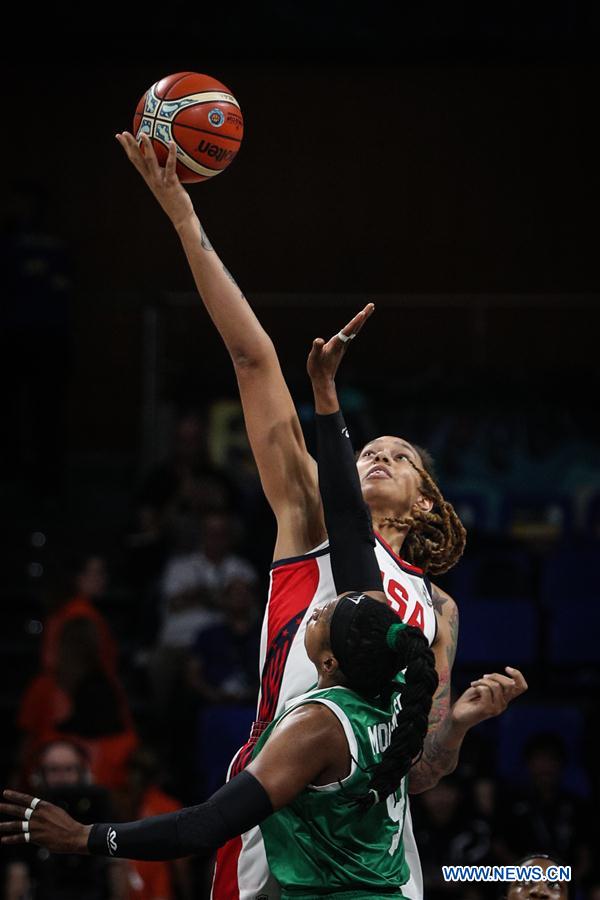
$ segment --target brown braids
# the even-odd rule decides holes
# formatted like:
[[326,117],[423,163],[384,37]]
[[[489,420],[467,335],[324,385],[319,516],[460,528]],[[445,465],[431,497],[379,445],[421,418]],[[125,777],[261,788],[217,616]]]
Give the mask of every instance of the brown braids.
[[402,518],[396,517],[385,517],[379,524],[389,524],[401,530],[408,530],[402,546],[402,557],[431,575],[443,574],[455,565],[463,554],[466,541],[466,531],[452,505],[446,501],[428,469],[432,469],[432,461],[428,452],[413,445],[424,463],[424,469],[418,466],[408,459],[409,464],[418,472],[422,479],[421,492],[434,503],[430,511],[413,510],[410,514]]

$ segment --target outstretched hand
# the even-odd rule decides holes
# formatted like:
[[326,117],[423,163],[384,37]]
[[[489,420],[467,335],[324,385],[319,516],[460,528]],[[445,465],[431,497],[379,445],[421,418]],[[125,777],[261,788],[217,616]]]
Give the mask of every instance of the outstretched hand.
[[163,209],[177,229],[195,217],[195,211],[189,195],[178,178],[176,169],[177,157],[175,142],[170,142],[167,161],[163,168],[159,163],[153,145],[147,135],[142,134],[140,145],[130,132],[116,134],[116,139],[123,148],[128,158],[143,178]]
[[506,667],[507,676],[497,673],[487,674],[472,682],[470,687],[458,698],[451,710],[452,719],[457,724],[469,728],[486,719],[499,715],[505,711],[511,701],[525,692],[528,688],[527,682],[521,672],[514,668]]
[[91,828],[76,821],[61,808],[48,802],[23,794],[6,789],[2,794],[7,803],[0,803],[0,815],[11,817],[11,821],[0,823],[1,844],[21,844],[31,842],[42,846],[52,852],[86,854],[88,836]]
[[342,358],[346,351],[348,343],[354,338],[374,311],[375,307],[373,303],[368,303],[362,310],[335,335],[327,343],[321,338],[316,338],[313,342],[307,361],[307,370],[314,388],[320,384],[325,385],[333,382]]

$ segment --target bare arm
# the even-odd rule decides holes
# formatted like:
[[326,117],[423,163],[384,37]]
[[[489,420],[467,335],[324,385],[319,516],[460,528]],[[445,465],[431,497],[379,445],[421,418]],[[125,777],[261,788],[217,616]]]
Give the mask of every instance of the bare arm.
[[461,729],[454,728],[449,716],[451,696],[451,675],[456,653],[458,630],[458,609],[455,601],[438,587],[432,584],[432,597],[438,624],[437,638],[432,648],[434,652],[439,681],[430,712],[428,730],[421,758],[410,770],[409,781],[409,789],[411,793],[419,793],[435,785],[443,775],[449,774],[457,765],[459,751],[466,732]]
[[310,549],[322,541],[325,535],[315,463],[307,452],[302,431],[293,402],[283,376],[274,346],[233,278],[221,261],[201,226],[189,196],[177,178],[175,144],[171,145],[166,168],[160,167],[148,137],[142,137],[143,153],[130,133],[116,135],[129,159],[140,173],[177,230],[197,287],[206,308],[225,344],[234,365],[249,439],[265,493],[278,522],[278,536],[275,551],[276,557],[297,555]]
[[250,764],[246,770],[259,780],[269,796],[275,811],[289,804],[306,785],[331,783],[345,777],[350,771],[350,755],[347,741],[341,724],[335,715],[322,704],[313,703],[304,705],[293,711],[276,727],[258,756]]
[[429,721],[429,727],[421,758],[409,771],[409,793],[420,793],[436,785],[441,778],[454,770],[458,762],[459,754],[465,735],[473,726],[486,719],[501,714],[512,700],[527,690],[527,684],[522,674],[514,668],[506,667],[507,675],[493,673],[476,680],[451,707],[451,674],[456,652],[458,633],[458,608],[453,599],[438,587],[432,585],[432,596],[438,619],[438,637],[433,647],[439,679],[439,685],[433,700]]

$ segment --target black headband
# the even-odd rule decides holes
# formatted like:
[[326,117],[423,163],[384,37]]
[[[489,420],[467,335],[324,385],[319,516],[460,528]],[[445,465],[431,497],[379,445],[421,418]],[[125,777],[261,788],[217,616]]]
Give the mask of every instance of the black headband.
[[360,603],[373,599],[361,593],[353,592],[345,596],[338,601],[330,622],[330,641],[332,650],[342,670],[344,669],[344,658],[348,635],[351,626],[357,613]]

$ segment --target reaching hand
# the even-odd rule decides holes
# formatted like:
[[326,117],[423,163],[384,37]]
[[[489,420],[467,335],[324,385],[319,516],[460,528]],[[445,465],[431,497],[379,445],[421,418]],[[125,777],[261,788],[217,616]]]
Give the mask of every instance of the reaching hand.
[[0,823],[1,844],[18,844],[32,842],[40,845],[52,852],[86,854],[88,837],[91,826],[85,826],[75,820],[59,807],[31,796],[8,790],[4,790],[3,796],[10,803],[0,803],[0,814],[11,817],[12,821]]
[[128,158],[140,174],[177,230],[184,224],[195,217],[195,211],[189,195],[179,180],[176,170],[177,155],[175,142],[170,143],[167,161],[164,167],[160,166],[152,143],[146,134],[141,135],[141,147],[131,133],[124,132],[116,135],[116,138],[123,148]]
[[373,303],[368,303],[338,334],[334,336],[326,343],[321,337],[314,340],[307,362],[307,370],[313,384],[320,383],[331,383],[334,379],[339,365],[347,347],[347,343],[356,336],[373,312],[375,307]]
[[501,714],[507,707],[509,703],[528,689],[527,682],[520,671],[510,667],[506,667],[507,676],[496,673],[485,675],[481,678],[471,682],[471,686],[458,698],[451,711],[452,720],[458,725],[469,728],[484,720]]

